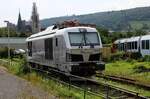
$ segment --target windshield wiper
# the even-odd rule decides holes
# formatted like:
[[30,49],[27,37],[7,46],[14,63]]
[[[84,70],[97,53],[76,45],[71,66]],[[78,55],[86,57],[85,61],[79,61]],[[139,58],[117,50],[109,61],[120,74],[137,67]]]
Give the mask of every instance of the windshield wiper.
[[83,48],[84,42],[84,37],[82,37],[82,39],[79,45],[79,48]]
[[[85,41],[87,41],[89,42],[90,48],[94,48],[94,44],[92,44],[92,43],[85,35]],[[87,43],[88,42],[86,42],[86,43]]]

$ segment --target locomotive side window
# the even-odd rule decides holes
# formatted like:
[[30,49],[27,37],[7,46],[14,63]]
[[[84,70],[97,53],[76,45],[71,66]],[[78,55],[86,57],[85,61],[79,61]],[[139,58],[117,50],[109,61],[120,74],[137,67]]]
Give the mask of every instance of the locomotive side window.
[[58,44],[58,38],[56,38],[56,42],[55,43],[57,48]]
[[47,38],[49,39],[45,39],[45,59],[49,59],[52,60],[53,58],[53,39],[51,38]]
[[31,56],[32,56],[32,42],[28,42],[28,55]]

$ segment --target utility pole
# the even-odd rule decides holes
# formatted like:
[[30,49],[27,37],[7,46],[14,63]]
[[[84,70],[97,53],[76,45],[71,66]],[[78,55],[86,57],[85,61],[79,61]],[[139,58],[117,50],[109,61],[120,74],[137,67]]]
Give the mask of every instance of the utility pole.
[[9,21],[5,21],[7,20],[3,21],[7,24],[7,32],[8,44],[8,55],[9,67],[11,65],[10,62],[10,36],[9,23],[10,25]]

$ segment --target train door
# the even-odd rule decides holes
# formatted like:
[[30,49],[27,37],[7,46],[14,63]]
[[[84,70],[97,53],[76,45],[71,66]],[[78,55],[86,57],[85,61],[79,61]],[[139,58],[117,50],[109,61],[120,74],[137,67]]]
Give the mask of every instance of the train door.
[[57,36],[55,36],[54,51],[55,57],[55,64],[58,66],[60,62],[60,57],[59,59],[60,55],[59,50],[60,50],[59,45],[60,47],[59,42],[59,37]]
[[53,38],[49,38],[45,40],[45,59],[50,60],[52,61],[53,59]]
[[63,46],[64,42],[63,37],[61,36],[55,36],[55,50],[54,48],[55,60],[56,68],[57,68],[62,71],[66,70],[64,68],[64,59],[65,61],[64,52],[64,44]]

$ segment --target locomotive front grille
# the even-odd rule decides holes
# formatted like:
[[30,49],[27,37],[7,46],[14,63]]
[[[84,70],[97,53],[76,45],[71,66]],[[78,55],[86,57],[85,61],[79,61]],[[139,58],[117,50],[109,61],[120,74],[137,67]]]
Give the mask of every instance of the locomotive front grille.
[[66,56],[66,60],[70,62],[83,62],[83,55],[77,54],[68,54],[67,52]]
[[91,54],[89,58],[89,61],[99,61],[100,59],[100,54]]
[[76,62],[83,61],[83,56],[81,55],[71,54],[71,60],[72,62]]

